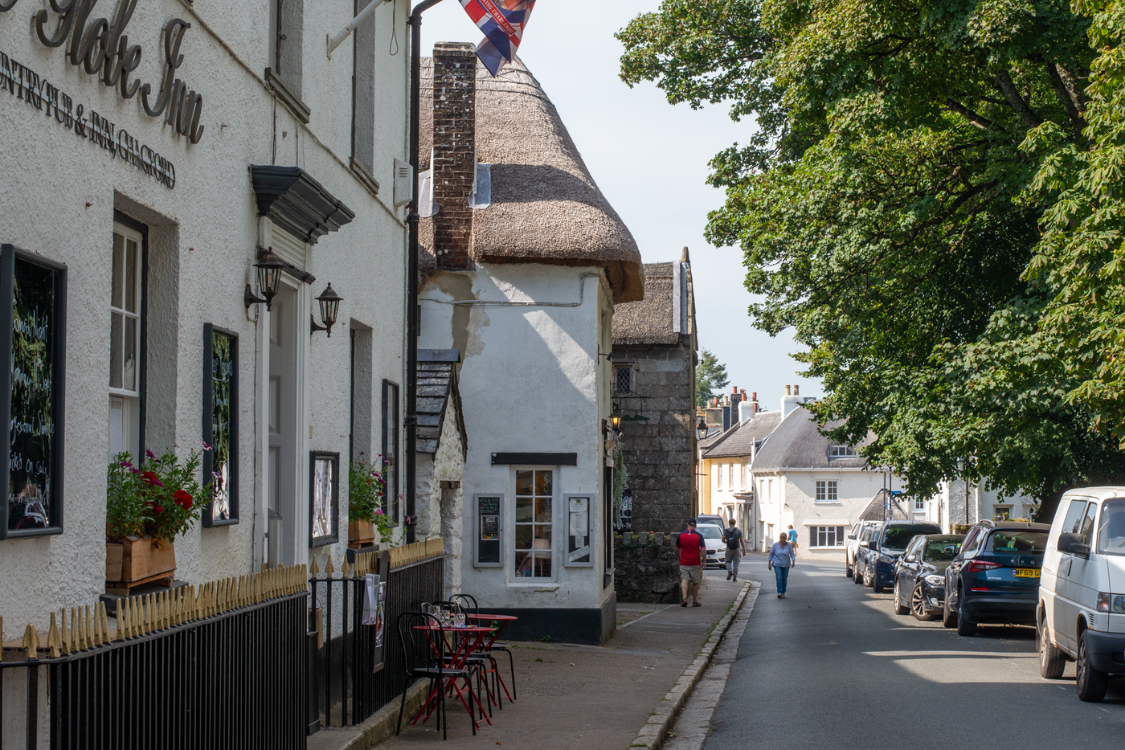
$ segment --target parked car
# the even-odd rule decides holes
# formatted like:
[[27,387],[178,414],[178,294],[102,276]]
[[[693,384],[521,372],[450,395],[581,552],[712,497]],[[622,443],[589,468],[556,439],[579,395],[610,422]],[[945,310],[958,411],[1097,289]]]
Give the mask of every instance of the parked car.
[[718,526],[724,529],[729,521],[720,517],[722,516],[711,514],[710,514],[696,516],[697,524],[713,524]]
[[1076,661],[1077,673],[1076,685],[1079,698],[1084,701],[1100,701],[1104,697],[1109,675],[1125,675],[1125,513],[1125,486],[1071,490],[1064,494],[1049,533],[1039,583],[1036,622],[1041,676],[1054,680],[1062,676],[1066,659]]
[[919,534],[940,534],[941,530],[937,525],[930,523],[915,523],[907,521],[886,521],[875,528],[866,544],[860,542],[860,548],[866,550],[863,556],[863,583],[877,593],[881,593],[885,587],[894,586],[894,565],[912,539]]
[[932,620],[940,614],[945,599],[944,571],[960,550],[963,535],[918,535],[912,540],[897,561],[894,572],[894,607],[896,614],[903,615],[909,612],[919,621]]
[[704,539],[707,549],[706,561],[704,563],[704,568],[715,567],[725,568],[725,544],[722,540],[723,528],[717,524],[705,523],[698,523],[697,530]]
[[945,600],[942,617],[945,627],[956,627],[959,635],[968,636],[975,634],[978,623],[1035,624],[1041,568],[1051,526],[1044,524],[984,520],[970,528],[958,553],[945,571]]
[[867,561],[867,557],[869,550],[869,543],[873,535],[877,533],[882,522],[877,522],[872,525],[867,526],[861,529],[858,536],[856,550],[853,560],[853,583],[860,584],[864,582],[863,573]]
[[854,574],[854,565],[857,551],[859,548],[859,538],[863,530],[876,526],[882,522],[876,521],[857,521],[851,528],[847,535],[845,545],[845,577],[852,577]]

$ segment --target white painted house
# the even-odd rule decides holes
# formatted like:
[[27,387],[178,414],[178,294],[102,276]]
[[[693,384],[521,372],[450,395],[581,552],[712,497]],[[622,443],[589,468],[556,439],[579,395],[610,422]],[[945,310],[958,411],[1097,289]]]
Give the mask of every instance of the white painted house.
[[[408,58],[405,41],[410,0],[382,4],[329,58],[324,39],[342,29],[368,0],[205,2],[151,0],[93,5],[88,41],[122,8],[133,8],[120,42],[130,49],[106,75],[91,74],[68,57],[69,35],[80,33],[53,10],[67,4],[8,0],[0,11],[0,237],[8,269],[57,281],[20,302],[58,358],[36,365],[44,390],[54,394],[38,466],[8,462],[9,502],[0,547],[0,613],[8,623],[33,623],[45,633],[49,611],[93,603],[105,589],[106,464],[115,452],[201,446],[205,416],[215,415],[215,403],[204,403],[205,376],[219,360],[205,349],[205,335],[234,345],[238,357],[218,363],[236,384],[228,433],[231,450],[213,466],[227,484],[208,521],[176,542],[177,579],[195,583],[258,571],[263,563],[302,563],[329,550],[339,564],[347,542],[347,462],[350,451],[395,454],[399,445],[404,343],[406,191],[395,195],[396,160],[405,160]],[[338,461],[336,504],[327,508],[328,534],[312,539],[310,503],[313,451]],[[262,295],[253,266],[268,247],[286,264],[273,304],[244,304],[245,294]],[[315,299],[329,283],[343,299],[331,337],[313,326],[323,322]],[[21,410],[9,382],[0,390],[13,415]],[[25,511],[32,487],[41,499],[41,518]],[[10,298],[0,329],[14,328]],[[11,433],[3,457],[19,453]]]
[[607,637],[615,623],[611,517],[613,477],[606,421],[610,414],[613,305],[643,298],[643,273],[635,241],[595,184],[549,98],[522,63],[510,64],[495,80],[477,63],[472,45],[443,43],[423,65],[421,122],[423,186],[420,236],[424,254],[419,348],[460,352],[458,379],[468,448],[458,497],[448,512],[461,516],[461,587],[490,612],[517,614],[520,620],[505,633],[511,637],[597,642]]

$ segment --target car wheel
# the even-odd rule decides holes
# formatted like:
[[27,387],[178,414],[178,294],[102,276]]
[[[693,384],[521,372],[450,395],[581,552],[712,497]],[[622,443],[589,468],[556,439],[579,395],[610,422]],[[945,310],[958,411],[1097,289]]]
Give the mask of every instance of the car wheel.
[[1048,679],[1059,679],[1064,672],[1066,660],[1064,653],[1050,642],[1048,626],[1047,626],[1045,614],[1036,629],[1036,644],[1039,657],[1039,666],[1041,677]]
[[1104,697],[1107,689],[1108,675],[1093,668],[1089,663],[1087,631],[1083,631],[1079,637],[1078,650],[1076,687],[1080,700],[1088,702],[1100,702]]
[[904,615],[908,613],[908,608],[903,604],[901,596],[901,588],[898,580],[896,580],[894,586],[894,611],[896,615]]
[[857,584],[857,585],[862,583],[862,578],[857,561],[853,569],[853,583]]
[[845,560],[845,577],[853,577],[853,567],[848,565],[847,560]]
[[952,628],[956,626],[956,616],[951,607],[948,595],[943,599],[942,621],[942,625],[947,628]]
[[870,588],[872,587],[874,582],[870,570],[870,565],[866,565],[863,572],[862,581],[864,586]]
[[871,587],[874,593],[883,593],[884,587],[880,585],[878,581],[877,572],[872,574],[872,583]]
[[963,592],[959,592],[958,599],[956,625],[958,635],[966,637],[975,635],[976,631],[976,624],[969,621],[966,617],[964,611],[964,599]]
[[921,585],[915,585],[912,591],[910,601],[910,611],[914,618],[920,621],[929,621],[933,619],[932,615],[926,611],[924,593]]

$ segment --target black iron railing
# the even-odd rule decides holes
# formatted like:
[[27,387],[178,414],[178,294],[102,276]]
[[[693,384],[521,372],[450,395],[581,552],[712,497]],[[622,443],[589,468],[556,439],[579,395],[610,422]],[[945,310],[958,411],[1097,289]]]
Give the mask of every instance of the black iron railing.
[[304,749],[309,662],[306,646],[307,596],[301,567],[230,579],[205,586],[128,600],[119,610],[116,629],[110,631],[103,607],[72,612],[69,625],[64,612],[61,631],[54,618],[45,645],[30,626],[25,635],[26,658],[0,663],[0,713],[5,705],[4,687],[24,692],[23,729],[0,734],[0,749],[38,750],[46,733],[52,750],[151,748],[167,749],[294,750]]
[[[312,616],[319,624],[322,641],[318,648],[313,680],[317,711],[323,724],[335,726],[357,725],[402,694],[404,669],[402,651],[395,625],[399,613],[418,610],[422,602],[433,602],[443,598],[444,561],[437,544],[437,556],[403,563],[399,554],[357,560],[354,568],[348,567],[340,573],[314,571],[309,582],[311,592],[310,605],[320,608],[320,615]],[[381,649],[376,647],[376,625],[361,625],[367,574],[381,572],[386,584],[383,641]],[[410,547],[421,547],[424,542]]]

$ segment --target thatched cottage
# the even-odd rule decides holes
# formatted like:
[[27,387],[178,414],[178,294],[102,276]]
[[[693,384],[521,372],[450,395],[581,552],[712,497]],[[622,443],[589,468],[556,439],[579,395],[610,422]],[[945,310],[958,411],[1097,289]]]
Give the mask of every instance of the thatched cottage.
[[610,449],[612,319],[615,305],[644,298],[644,272],[634,238],[597,187],[551,101],[528,70],[517,60],[494,79],[477,63],[471,44],[437,44],[433,59],[424,61],[421,84],[421,304],[420,348],[460,351],[458,378],[467,443],[463,480],[447,504],[461,516],[461,587],[490,611],[519,616],[508,637],[600,642],[613,630],[615,615],[611,521],[613,477]]

